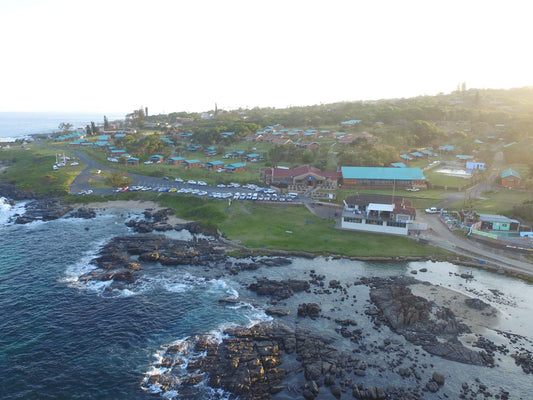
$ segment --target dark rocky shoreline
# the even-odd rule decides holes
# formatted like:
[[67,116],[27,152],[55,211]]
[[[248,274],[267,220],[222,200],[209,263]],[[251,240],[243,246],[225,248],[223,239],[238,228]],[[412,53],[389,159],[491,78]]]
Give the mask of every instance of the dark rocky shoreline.
[[[368,341],[360,325],[359,315],[338,320],[316,302],[301,303],[295,308],[288,307],[284,301],[302,292],[332,297],[346,303],[358,301],[348,296],[347,288],[353,285],[363,285],[369,288],[371,303],[364,309],[377,332],[386,327],[422,350],[437,357],[456,362],[489,368],[496,366],[498,356],[510,353],[509,349],[480,336],[473,349],[466,348],[458,339],[459,335],[469,332],[469,328],[456,320],[453,312],[412,294],[407,286],[421,282],[411,277],[365,278],[352,282],[329,280],[309,269],[308,278],[279,281],[259,276],[246,289],[265,299],[264,309],[275,319],[246,328],[228,328],[223,333],[228,337],[220,342],[210,340],[209,335],[200,335],[190,339],[195,350],[203,355],[188,363],[185,377],[176,380],[173,373],[182,366],[176,355],[182,350],[177,345],[166,348],[159,366],[166,368],[166,372],[150,376],[146,384],[157,385],[164,391],[176,389],[186,398],[198,396],[198,383],[203,382],[231,393],[231,398],[252,399],[289,398],[312,399],[317,398],[394,399],[454,398],[452,392],[462,399],[494,398],[510,399],[509,392],[501,388],[491,388],[480,380],[463,382],[460,389],[447,387],[448,371],[434,369],[432,364],[421,360],[419,353],[409,354],[395,338],[386,339],[379,343]],[[185,229],[193,233],[209,234],[200,225],[192,223],[173,226],[168,223],[169,209],[156,211],[147,209],[142,220],[130,220],[126,223],[138,234],[113,238],[101,250],[96,258],[91,261],[97,268],[80,277],[80,281],[111,281],[110,290],[132,284],[142,275],[145,263],[159,263],[170,268],[195,267],[208,277],[236,276],[245,271],[265,270],[292,264],[290,252],[273,252],[271,256],[254,256],[251,251],[238,260],[225,254],[234,247],[219,237],[195,238],[191,241],[170,239],[160,232]],[[35,202],[17,224],[65,217],[94,218],[96,211],[83,207],[75,210],[55,200],[42,199]],[[527,375],[533,373],[533,354],[525,349],[511,356]],[[374,377],[387,371],[401,377],[403,384],[375,383]],[[313,321],[319,322],[334,320],[337,326],[334,332],[324,334],[313,328]],[[334,344],[338,337],[348,340],[353,344],[353,350],[348,352],[337,349]],[[374,353],[383,354],[383,362],[377,363],[367,356]],[[472,301],[470,307],[484,307],[484,302]],[[240,299],[220,299],[221,302],[236,303]]]
[[[166,367],[166,372],[149,376],[146,385],[156,385],[164,391],[177,390],[187,398],[198,396],[198,383],[203,382],[211,387],[233,393],[231,398],[252,399],[286,398],[288,392],[292,398],[422,399],[432,393],[446,393],[446,371],[433,370],[430,364],[420,362],[417,355],[406,353],[399,342],[391,338],[381,343],[368,343],[358,325],[358,317],[334,320],[338,327],[332,334],[321,333],[297,321],[331,319],[327,310],[323,310],[318,303],[300,303],[296,310],[285,307],[284,301],[301,292],[314,293],[318,296],[339,296],[347,302],[346,289],[349,285],[364,285],[369,287],[372,302],[365,310],[374,323],[374,329],[381,330],[384,325],[420,348],[435,356],[465,364],[493,367],[495,354],[504,354],[506,350],[482,337],[476,344],[479,350],[468,349],[459,342],[458,335],[469,331],[468,327],[457,322],[452,312],[444,307],[438,307],[423,298],[413,295],[407,286],[421,282],[411,277],[365,278],[355,282],[327,281],[325,277],[310,270],[307,279],[292,279],[280,281],[259,277],[246,288],[266,300],[265,309],[275,319],[246,328],[228,328],[223,333],[228,337],[220,342],[212,341],[206,334],[191,339],[193,349],[205,355],[188,362],[185,375],[178,379],[173,375],[178,369],[182,370],[182,361],[175,356],[181,351],[175,346],[167,348],[158,367]],[[160,234],[139,234],[113,238],[92,262],[98,267],[79,280],[113,280],[112,287],[133,283],[142,272],[143,264],[158,262],[173,268],[187,265],[200,268],[198,273],[213,277],[235,276],[242,272],[291,264],[291,259],[281,257],[229,258],[225,255],[226,247],[216,239],[174,240]],[[367,376],[371,377],[389,370],[406,380],[406,385],[377,385],[364,382]],[[483,398],[490,393],[485,384],[465,381],[461,389],[461,398]],[[333,344],[335,335],[351,341],[355,347],[351,353],[340,351]],[[365,354],[384,352],[392,359],[380,365],[366,358]],[[510,398],[503,388],[496,393],[489,394],[501,399]],[[297,325],[286,324],[282,321],[293,314]],[[230,304],[238,303],[240,299],[219,299]],[[527,355],[516,358],[527,365]],[[287,380],[299,382],[289,386]]]

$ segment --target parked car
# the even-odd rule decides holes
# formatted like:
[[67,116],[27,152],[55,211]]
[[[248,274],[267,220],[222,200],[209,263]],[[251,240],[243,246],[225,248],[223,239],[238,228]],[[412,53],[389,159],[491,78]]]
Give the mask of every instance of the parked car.
[[434,214],[439,213],[439,210],[435,207],[432,207],[425,209],[425,212],[429,214]]
[[413,187],[412,188],[408,188],[405,190],[412,192],[416,192],[420,190],[419,188]]

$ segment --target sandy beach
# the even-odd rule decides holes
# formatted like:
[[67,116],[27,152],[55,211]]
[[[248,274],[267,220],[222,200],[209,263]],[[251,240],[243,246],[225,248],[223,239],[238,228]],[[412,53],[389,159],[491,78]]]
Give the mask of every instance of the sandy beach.
[[[98,210],[142,210],[151,209],[156,211],[165,208],[154,202],[148,201],[126,200],[128,201],[121,200],[116,201],[102,202],[95,202],[82,205],[82,204],[75,205],[75,207],[82,207],[82,206]],[[191,221],[182,219],[173,215],[168,215],[168,223],[172,225],[186,223]]]
[[485,309],[480,310],[469,307],[464,301],[473,298],[459,292],[441,286],[433,285],[415,284],[409,286],[413,294],[434,302],[436,305],[449,308],[455,315],[457,320],[465,324],[475,333],[481,333],[488,329],[497,328],[501,314],[499,310],[489,305]]

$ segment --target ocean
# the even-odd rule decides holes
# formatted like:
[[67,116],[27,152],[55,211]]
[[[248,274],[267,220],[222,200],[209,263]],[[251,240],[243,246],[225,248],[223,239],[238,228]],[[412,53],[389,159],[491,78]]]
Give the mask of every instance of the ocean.
[[[313,260],[294,258],[291,266],[263,267],[253,271],[242,271],[236,276],[211,277],[202,268],[190,266],[166,267],[156,263],[144,263],[142,277],[133,284],[111,289],[110,282],[86,283],[78,278],[95,267],[89,262],[109,239],[117,235],[134,234],[124,223],[129,218],[140,218],[140,214],[127,210],[103,210],[93,219],[64,219],[19,225],[8,222],[12,216],[23,211],[24,202],[13,206],[0,199],[0,399],[182,399],[179,388],[167,391],[149,383],[150,376],[164,372],[157,364],[166,345],[186,341],[196,334],[209,334],[218,341],[222,338],[222,330],[228,326],[248,326],[273,318],[266,315],[267,299],[248,290],[248,284],[261,276],[282,280],[293,278],[308,279],[310,270],[341,282],[351,282],[361,277],[400,275],[412,276],[410,271],[424,267],[429,270],[420,279],[481,298],[501,311],[503,316],[499,329],[525,337],[515,345],[533,350],[533,286],[522,281],[478,270],[473,271],[475,278],[469,281],[457,276],[470,270],[464,267],[442,262],[409,262],[375,263],[317,257]],[[432,368],[446,373],[446,386],[438,393],[427,392],[426,399],[442,399],[443,392],[450,398],[458,398],[462,382],[474,382],[476,378],[494,394],[503,389],[509,392],[511,399],[530,399],[533,380],[520,369],[509,355],[498,354],[497,368],[466,365],[431,356],[387,329],[375,330],[364,310],[369,306],[368,287],[354,284],[347,293],[357,299],[356,307],[352,308],[332,297],[300,293],[285,301],[284,306],[294,309],[299,303],[319,301],[324,312],[333,312],[340,318],[356,318],[365,343],[380,343],[390,338],[408,354],[419,354]],[[368,369],[364,384],[405,385],[406,381],[394,371],[372,369],[386,358],[383,353],[367,352]],[[320,319],[315,322],[309,320],[306,324],[335,336],[337,348],[351,353],[356,346],[336,333],[334,319]],[[230,394],[204,386],[194,399],[230,399]],[[505,342],[505,338],[492,329],[485,334],[496,343]],[[304,398],[285,391],[271,398],[276,399]],[[241,304],[223,304],[219,298],[240,298]],[[193,235],[184,231],[171,233],[176,238],[191,239]],[[334,399],[328,390],[318,398]]]
[[[96,124],[103,124],[104,120],[104,114],[90,113],[47,112],[0,112],[0,142],[14,141],[18,138],[23,138],[35,134],[46,134],[59,131],[59,125],[62,123],[68,123],[72,124],[74,128],[85,127],[92,122]],[[120,120],[124,119],[125,114],[113,113],[105,114],[110,122],[116,120]]]

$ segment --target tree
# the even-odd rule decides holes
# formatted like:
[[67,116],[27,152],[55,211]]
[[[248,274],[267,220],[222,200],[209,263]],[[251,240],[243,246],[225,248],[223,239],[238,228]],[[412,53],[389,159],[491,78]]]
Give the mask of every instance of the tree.
[[107,130],[109,127],[109,123],[107,118],[108,117],[104,115],[104,130]]
[[87,135],[91,135],[92,133],[90,125],[86,125],[86,133]]
[[97,133],[98,131],[98,130],[94,122],[91,122],[91,131],[93,135]]
[[107,183],[115,188],[128,186],[132,183],[132,178],[128,176],[127,176],[125,172],[112,172],[108,178],[107,179]]
[[67,134],[72,132],[73,125],[71,123],[67,123],[64,122],[60,123],[58,127],[62,132],[62,133]]

